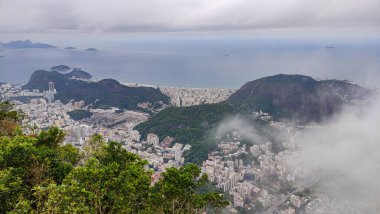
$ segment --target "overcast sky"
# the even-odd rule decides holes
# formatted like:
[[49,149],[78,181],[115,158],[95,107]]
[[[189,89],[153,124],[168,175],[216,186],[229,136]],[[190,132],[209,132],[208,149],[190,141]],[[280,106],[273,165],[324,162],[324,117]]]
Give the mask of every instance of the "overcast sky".
[[223,30],[247,29],[262,30],[276,30],[280,29],[295,30],[320,29],[324,30],[335,29],[350,29],[354,32],[360,29],[378,29],[380,25],[380,0],[90,0],[0,0],[0,33],[29,32],[58,32],[62,31],[81,32],[105,32],[152,31]]

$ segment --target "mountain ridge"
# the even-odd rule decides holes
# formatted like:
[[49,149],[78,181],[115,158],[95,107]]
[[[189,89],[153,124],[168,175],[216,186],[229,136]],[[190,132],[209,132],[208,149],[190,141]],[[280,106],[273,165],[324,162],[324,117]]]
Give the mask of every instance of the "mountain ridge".
[[89,80],[92,78],[92,75],[87,72],[82,70],[78,68],[74,68],[72,71],[66,74],[64,74],[70,78],[84,79]]
[[245,83],[242,87],[229,97],[227,101],[237,107],[251,111],[263,111],[269,113],[277,119],[295,119],[305,123],[311,121],[318,122],[340,111],[345,103],[355,100],[359,100],[363,99],[370,94],[370,90],[349,82],[338,80],[316,80],[309,76],[299,75],[278,74],[273,76],[264,77],[256,80]]
[[[48,83],[53,81],[57,92],[55,97],[65,103],[66,103],[72,100],[76,101],[83,100],[85,101],[86,105],[92,103],[94,107],[100,108],[113,107],[134,110],[141,110],[146,111],[146,109],[142,109],[138,104],[144,102],[152,103],[152,106],[161,106],[169,103],[169,98],[156,89],[147,87],[129,87],[121,84],[117,81],[112,79],[105,79],[98,82],[90,82],[70,78],[73,76],[72,72],[65,74],[60,73],[56,71],[38,70],[32,74],[28,83],[22,87],[25,89],[38,89],[42,91],[48,90]],[[91,75],[86,72],[81,71],[85,74]]]

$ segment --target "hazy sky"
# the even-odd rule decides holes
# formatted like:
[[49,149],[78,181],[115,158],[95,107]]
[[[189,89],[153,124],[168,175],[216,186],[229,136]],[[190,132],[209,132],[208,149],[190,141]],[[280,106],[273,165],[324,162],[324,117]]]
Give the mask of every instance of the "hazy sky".
[[[379,69],[380,41],[380,0],[133,0],[0,0],[0,42],[29,39],[35,42],[47,43],[63,48],[69,46],[77,47],[78,51],[58,50],[0,50],[0,68],[4,71],[0,75],[1,80],[20,83],[27,81],[34,70],[47,68],[59,64],[81,67],[99,78],[111,77],[124,81],[199,87],[238,87],[248,80],[279,73],[296,73],[308,75],[318,78],[328,78],[349,79],[370,87],[377,86],[380,75]],[[96,54],[79,52],[92,46],[100,51]],[[337,48],[326,50],[325,46],[333,46]]]
[[199,30],[222,30],[245,29],[274,30],[299,30],[318,29],[322,31],[330,31],[334,29],[348,29],[353,33],[359,34],[361,29],[371,29],[372,33],[376,33],[380,24],[380,0],[239,0],[101,0],[0,0],[0,33],[21,32],[58,32],[62,31],[87,32],[98,32],[113,31],[117,32],[140,31],[168,31]]

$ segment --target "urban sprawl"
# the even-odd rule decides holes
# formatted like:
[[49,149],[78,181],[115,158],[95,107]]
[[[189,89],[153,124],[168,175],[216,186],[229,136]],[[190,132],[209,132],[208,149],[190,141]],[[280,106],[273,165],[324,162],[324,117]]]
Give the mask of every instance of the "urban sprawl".
[[[346,203],[338,203],[332,198],[317,196],[310,190],[299,185],[303,180],[314,173],[312,169],[304,167],[300,167],[295,163],[299,154],[297,150],[297,144],[294,138],[297,132],[297,128],[283,122],[274,121],[268,113],[261,112],[252,112],[253,116],[269,123],[271,127],[275,128],[287,136],[287,140],[282,143],[285,150],[275,153],[273,149],[273,143],[269,141],[249,146],[241,142],[240,130],[233,130],[223,136],[217,136],[219,150],[208,155],[208,159],[202,163],[202,172],[207,174],[210,182],[232,200],[228,208],[228,212],[234,213],[241,209],[261,211],[268,213],[295,214],[301,210],[305,213],[357,213],[357,205]],[[56,92],[53,82],[50,82],[48,91],[32,91],[22,90],[22,85],[0,84],[0,94],[2,99],[12,100],[17,109],[21,110],[27,115],[22,122],[26,133],[32,133],[53,126],[63,129],[66,133],[65,143],[74,145],[80,149],[94,134],[101,134],[106,141],[114,141],[121,142],[126,149],[140,156],[149,162],[149,167],[153,169],[152,182],[156,182],[167,167],[180,167],[185,163],[184,152],[190,149],[190,145],[175,141],[174,137],[168,136],[161,140],[155,133],[149,133],[144,140],[138,131],[133,129],[137,124],[148,120],[149,114],[135,111],[120,111],[116,108],[104,109],[92,109],[83,101],[73,101],[66,104],[54,99]],[[229,97],[235,90],[229,89],[200,88],[186,88],[164,87],[159,86],[160,90],[169,97],[173,106],[190,106],[208,103],[215,103],[223,101]],[[76,121],[71,118],[67,112],[84,109],[92,113],[92,117]],[[369,210],[374,207],[369,206]]]

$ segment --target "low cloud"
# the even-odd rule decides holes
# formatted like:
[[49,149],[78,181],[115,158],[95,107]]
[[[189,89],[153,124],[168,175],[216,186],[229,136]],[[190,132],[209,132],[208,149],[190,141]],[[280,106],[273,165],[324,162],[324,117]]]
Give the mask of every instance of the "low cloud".
[[241,139],[248,140],[256,144],[265,143],[267,139],[266,138],[263,134],[259,132],[260,131],[249,122],[241,116],[234,116],[232,117],[226,118],[218,127],[216,131],[216,136],[225,136],[226,134],[230,134],[234,132],[238,134]]
[[305,130],[298,135],[296,141],[300,147],[300,155],[298,160],[298,166],[314,170],[304,179],[317,181],[316,193],[322,197],[326,197],[342,203],[351,203],[354,207],[358,205],[378,205],[380,202],[380,185],[379,181],[380,173],[380,101],[379,97],[374,97],[371,101],[346,108],[342,113],[324,124],[318,128],[312,128]]
[[289,133],[287,132],[281,132],[278,130],[269,126],[270,125],[265,125],[258,121],[254,122],[252,118],[244,117],[241,115],[236,115],[225,118],[219,125],[216,130],[214,134],[215,136],[224,138],[229,135],[230,139],[234,139],[240,141],[240,143],[250,145],[256,144],[257,145],[265,145],[268,141],[272,143],[273,152],[278,153],[284,149],[282,143],[286,140]]
[[285,0],[281,1],[273,0],[213,0],[209,1],[199,0],[187,0],[183,1],[171,0],[158,0],[154,1],[146,0],[133,1],[129,0],[116,0],[112,1],[100,0],[92,0],[91,2],[84,0],[67,1],[59,0],[52,1],[48,0],[0,0],[0,27],[4,32],[16,31],[84,30],[95,31],[138,31],[208,29],[263,29],[321,27],[325,28],[344,27],[370,27],[379,26],[380,16],[378,12],[380,5],[379,0],[365,0],[361,1],[351,0],[342,1],[338,0],[305,1],[301,0]]
[[[292,154],[286,160],[292,175],[292,169],[300,170],[302,174],[296,176],[295,182],[298,187],[309,188],[314,189],[313,194],[322,200],[322,204],[326,206],[332,205],[331,209],[346,207],[349,207],[360,213],[374,213],[374,209],[379,209],[380,199],[380,119],[380,97],[376,94],[369,100],[354,104],[348,105],[338,114],[328,120],[318,124],[310,124],[305,128],[297,130],[293,138],[297,146],[291,149]],[[264,143],[268,140],[266,136],[281,136],[276,132],[270,133],[269,129],[265,128],[266,133],[260,131],[244,118],[237,116],[228,118],[217,128],[217,135],[222,135],[236,130],[239,135],[243,138],[258,144]],[[338,210],[329,210],[334,214]]]

